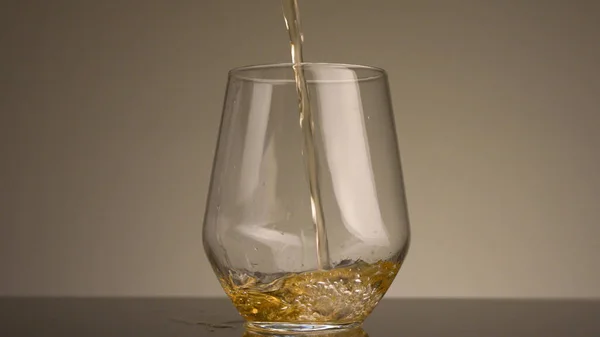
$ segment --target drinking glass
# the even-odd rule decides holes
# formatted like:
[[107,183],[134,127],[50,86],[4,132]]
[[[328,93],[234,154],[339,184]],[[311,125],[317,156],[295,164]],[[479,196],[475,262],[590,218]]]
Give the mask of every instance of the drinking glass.
[[[274,331],[308,331],[357,327],[368,316],[391,285],[408,251],[410,236],[409,224],[395,124],[386,72],[382,69],[367,66],[324,63],[303,63],[299,69],[303,69],[309,93],[312,132],[307,134],[312,138],[318,190],[317,195],[309,189],[306,140],[300,119],[298,96],[292,64],[277,64],[242,67],[230,70],[204,218],[203,241],[206,254],[223,288],[251,329]],[[315,201],[321,205],[324,230],[317,236]]]

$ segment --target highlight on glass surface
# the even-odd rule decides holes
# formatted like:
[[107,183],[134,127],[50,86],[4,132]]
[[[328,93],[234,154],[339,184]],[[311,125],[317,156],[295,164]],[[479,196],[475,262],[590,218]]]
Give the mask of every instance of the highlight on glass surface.
[[[304,334],[304,336],[319,337],[370,337],[360,326],[356,328],[326,331],[321,332],[312,334]],[[283,331],[279,333],[271,331],[267,331],[263,332],[249,329],[245,329],[242,337],[288,337],[297,336],[300,334],[286,334],[287,331]]]
[[203,238],[205,252],[224,290],[251,329],[274,331],[308,331],[357,327],[372,311],[391,285],[408,251],[410,232],[396,131],[386,71],[375,67],[327,63],[301,63],[310,106],[299,107],[295,73],[292,63],[242,67],[230,71],[204,219]]

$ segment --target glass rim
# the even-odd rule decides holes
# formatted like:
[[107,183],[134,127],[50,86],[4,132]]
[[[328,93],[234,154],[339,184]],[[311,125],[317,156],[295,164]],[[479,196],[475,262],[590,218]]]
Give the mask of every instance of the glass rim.
[[[367,71],[366,76],[358,76],[353,79],[307,79],[306,83],[352,83],[370,81],[387,78],[387,71],[382,68],[374,66],[357,64],[345,63],[319,62],[303,62],[299,64],[304,67],[326,68],[330,69],[339,68],[354,70],[360,70]],[[260,83],[283,84],[295,84],[294,78],[278,78],[274,76],[260,75],[252,75],[244,74],[254,71],[262,71],[264,73],[270,70],[275,70],[285,68],[292,68],[294,64],[291,62],[283,62],[279,63],[271,63],[248,65],[236,67],[229,70],[228,75],[230,79]]]

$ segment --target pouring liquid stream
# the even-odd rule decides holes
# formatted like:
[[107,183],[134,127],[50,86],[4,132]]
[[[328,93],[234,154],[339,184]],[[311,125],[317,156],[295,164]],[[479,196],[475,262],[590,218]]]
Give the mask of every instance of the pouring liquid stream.
[[299,113],[299,121],[303,136],[303,153],[308,180],[312,215],[312,219],[314,224],[317,253],[317,264],[319,269],[326,270],[331,268],[326,228],[323,212],[320,193],[319,184],[318,168],[319,164],[314,143],[314,120],[312,114],[308,88],[304,73],[302,49],[303,40],[297,0],[282,0],[282,10],[290,41],[291,55],[298,97]]

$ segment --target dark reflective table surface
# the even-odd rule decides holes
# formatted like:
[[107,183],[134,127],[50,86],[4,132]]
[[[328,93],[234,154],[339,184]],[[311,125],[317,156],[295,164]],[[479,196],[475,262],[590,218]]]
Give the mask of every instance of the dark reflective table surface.
[[[50,337],[57,336],[72,337],[94,336],[194,337],[255,337],[245,333],[243,323],[228,299],[154,298],[150,299],[126,298],[69,299],[51,298],[0,298],[0,336],[41,336]],[[355,337],[359,336],[380,337],[393,336],[416,337],[426,336],[435,337],[453,336],[470,337],[489,337],[502,336],[511,337],[600,336],[600,301],[516,300],[390,299],[382,301],[364,325],[365,334],[359,331],[339,337]]]

